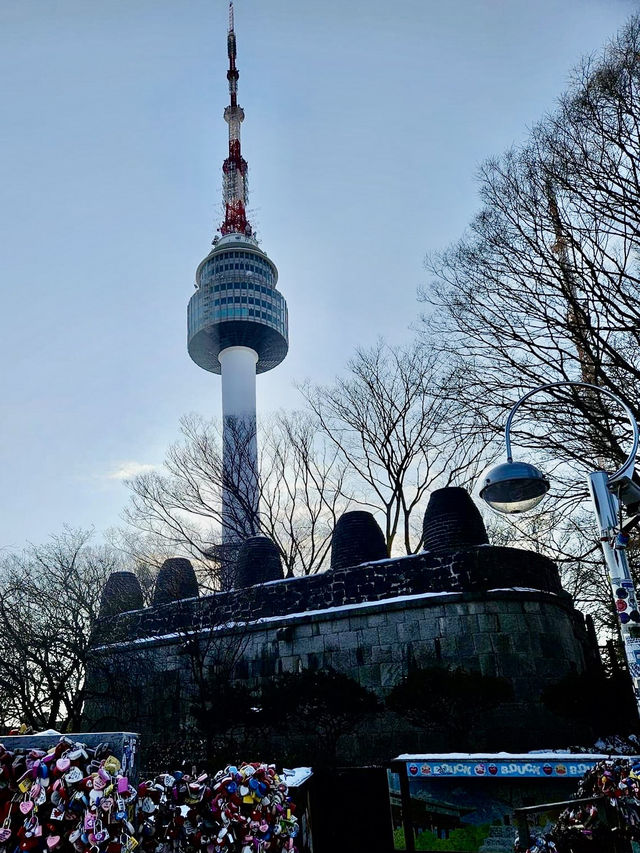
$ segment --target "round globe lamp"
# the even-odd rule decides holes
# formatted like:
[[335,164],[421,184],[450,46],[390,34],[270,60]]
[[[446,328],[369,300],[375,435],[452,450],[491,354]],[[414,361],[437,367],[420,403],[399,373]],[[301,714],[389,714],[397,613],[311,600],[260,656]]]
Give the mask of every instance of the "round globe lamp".
[[479,493],[481,498],[495,511],[505,514],[519,514],[532,509],[538,505],[550,487],[549,481],[539,469],[532,465],[520,462],[505,462],[492,467],[486,471],[482,479],[483,484]]

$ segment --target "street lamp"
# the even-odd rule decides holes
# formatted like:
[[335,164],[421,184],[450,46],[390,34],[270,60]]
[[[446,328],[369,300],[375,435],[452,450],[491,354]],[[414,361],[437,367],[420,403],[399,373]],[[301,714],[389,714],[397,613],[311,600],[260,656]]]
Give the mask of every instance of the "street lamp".
[[623,465],[612,474],[597,470],[588,475],[588,484],[598,527],[602,549],[609,576],[630,675],[632,679],[636,701],[640,714],[640,614],[626,554],[627,537],[622,528],[620,507],[625,506],[632,515],[640,512],[640,488],[633,480],[634,466],[640,438],[637,422],[631,409],[616,395],[607,389],[585,382],[557,382],[536,387],[521,398],[511,409],[505,427],[505,443],[507,462],[491,467],[483,476],[480,497],[495,511],[505,514],[518,514],[532,509],[540,503],[549,488],[549,480],[539,469],[530,464],[512,461],[510,431],[512,420],[518,408],[534,394],[560,387],[577,387],[590,389],[611,397],[623,408],[630,421],[633,433],[632,447]]

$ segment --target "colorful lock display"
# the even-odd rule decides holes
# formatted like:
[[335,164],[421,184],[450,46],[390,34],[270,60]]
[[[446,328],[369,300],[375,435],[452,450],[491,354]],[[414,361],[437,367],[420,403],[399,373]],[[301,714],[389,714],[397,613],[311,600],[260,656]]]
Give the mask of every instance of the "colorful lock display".
[[142,782],[136,791],[121,771],[121,764],[104,743],[93,749],[64,737],[48,751],[7,750],[0,743],[0,853],[50,853],[132,853],[138,846],[143,853],[250,853],[288,851],[296,853],[295,841],[298,831],[295,806],[274,766],[257,762],[230,765],[212,775],[176,771]]

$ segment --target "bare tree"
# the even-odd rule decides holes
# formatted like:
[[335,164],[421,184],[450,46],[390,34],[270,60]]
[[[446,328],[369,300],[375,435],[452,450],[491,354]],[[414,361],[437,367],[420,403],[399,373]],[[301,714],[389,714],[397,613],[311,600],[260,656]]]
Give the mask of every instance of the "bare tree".
[[[219,426],[194,415],[181,420],[182,440],[171,447],[167,454],[163,473],[154,472],[136,477],[128,484],[133,495],[124,515],[131,526],[146,537],[146,544],[184,553],[195,560],[203,583],[213,589],[220,587],[220,578],[211,559],[212,547],[220,540],[222,521],[221,487],[231,488],[236,483],[237,533],[241,539],[255,532],[243,528],[243,461],[240,454],[235,454],[232,472],[222,470],[222,438]],[[314,573],[324,564],[330,545],[330,536],[337,517],[346,506],[345,469],[336,451],[320,442],[308,417],[299,413],[276,415],[262,430],[259,457],[259,531],[273,540],[279,548],[287,576]]]
[[0,705],[4,724],[25,723],[37,730],[52,727],[69,730],[79,725],[85,697],[85,675],[91,632],[98,615],[102,589],[110,573],[120,565],[111,548],[90,546],[91,532],[65,529],[62,534],[52,537],[44,546],[30,546],[21,553],[6,556],[0,564]]
[[[460,241],[426,262],[433,279],[421,296],[429,305],[424,332],[429,341],[436,339],[460,378],[459,398],[469,419],[482,425],[499,447],[507,411],[524,392],[543,383],[587,380],[615,393],[640,416],[640,318],[638,254],[640,231],[640,17],[635,16],[600,58],[582,63],[557,110],[534,129],[527,144],[483,165],[480,175],[482,208]],[[623,415],[596,394],[563,387],[521,411],[513,441],[552,474],[559,500],[537,519],[536,529],[517,521],[511,535],[545,544],[546,551],[560,561],[580,598],[596,601],[606,587],[590,555],[598,548],[592,521],[581,509],[586,496],[585,472],[599,466],[612,472],[625,459],[630,437]]]
[[[444,253],[427,260],[435,279],[422,296],[437,309],[426,316],[430,327],[439,334],[440,345],[457,361],[467,380],[462,390],[467,405],[495,434],[500,431],[505,411],[525,389],[547,382],[574,380],[592,381],[620,395],[636,414],[640,413],[640,312],[637,259],[640,209],[637,178],[640,161],[639,108],[640,60],[640,18],[633,18],[618,40],[608,48],[600,62],[583,65],[557,113],[540,123],[526,146],[487,163],[481,170],[481,194],[484,205],[465,236]],[[549,403],[532,411],[530,427],[520,435],[531,447],[549,447],[565,459],[590,465],[596,457],[613,466],[626,456],[620,415],[591,395],[559,388],[551,393]]]
[[451,375],[436,350],[417,342],[405,347],[394,347],[381,340],[372,349],[359,349],[349,363],[347,377],[337,378],[331,386],[303,386],[302,391],[326,438],[336,449],[348,472],[347,483],[352,488],[355,502],[380,513],[384,520],[384,532],[389,553],[397,546],[407,554],[419,549],[421,533],[416,533],[415,517],[429,490],[453,484],[464,485],[477,474],[477,433],[458,431],[458,402]]

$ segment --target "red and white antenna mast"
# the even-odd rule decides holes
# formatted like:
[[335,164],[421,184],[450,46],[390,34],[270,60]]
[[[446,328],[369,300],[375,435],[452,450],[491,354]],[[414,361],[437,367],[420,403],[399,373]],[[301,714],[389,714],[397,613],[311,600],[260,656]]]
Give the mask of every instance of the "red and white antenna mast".
[[253,232],[246,215],[248,192],[248,164],[241,154],[240,131],[241,124],[244,119],[244,112],[237,102],[237,83],[239,75],[236,65],[236,38],[234,28],[234,19],[233,0],[229,4],[229,20],[227,42],[229,65],[227,76],[229,86],[230,104],[225,108],[224,116],[229,128],[229,153],[223,164],[223,201],[225,209],[225,218],[219,230],[223,236],[232,233],[236,233],[251,237]]

